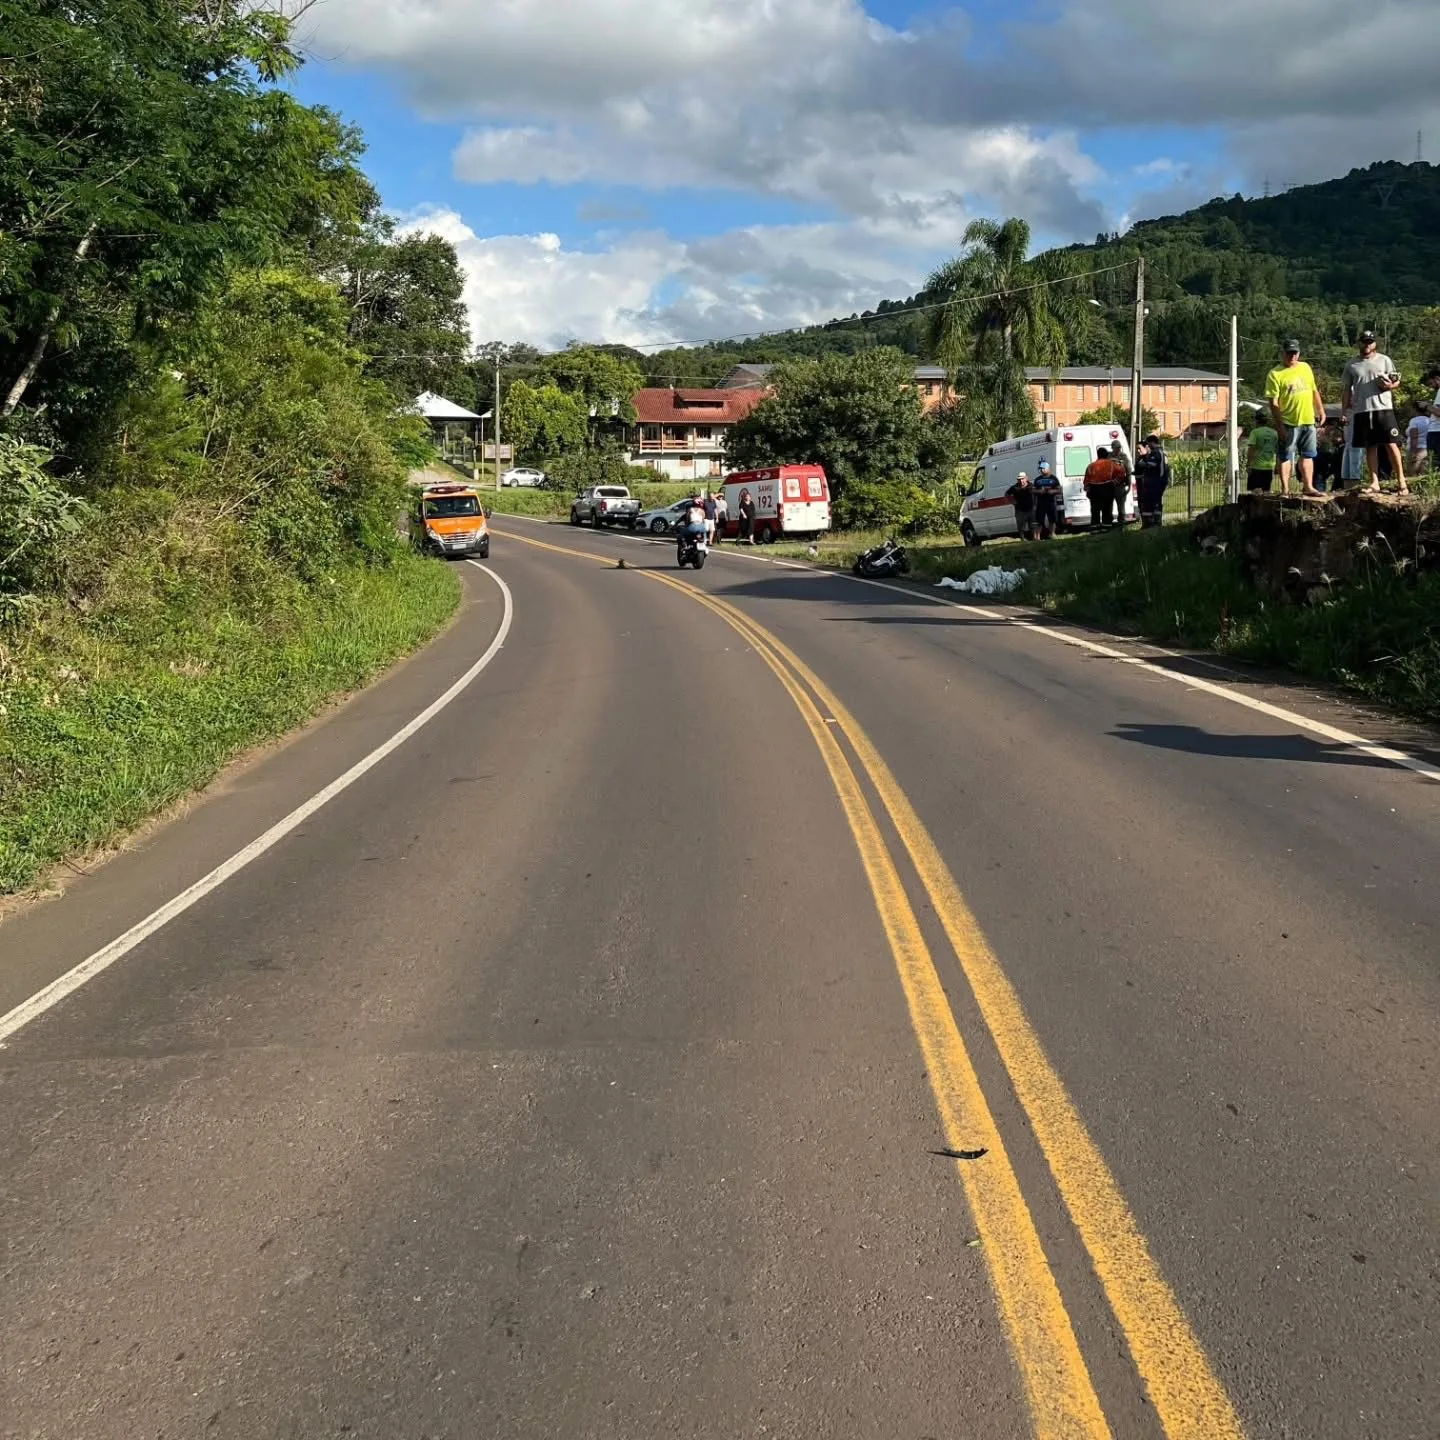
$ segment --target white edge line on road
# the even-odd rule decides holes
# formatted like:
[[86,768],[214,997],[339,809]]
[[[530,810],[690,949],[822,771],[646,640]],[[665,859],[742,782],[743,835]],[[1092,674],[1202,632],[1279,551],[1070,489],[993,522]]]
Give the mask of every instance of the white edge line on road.
[[879,581],[833,571],[844,578],[987,619],[998,620],[1103,657],[1142,668],[1169,681],[1221,698],[1325,739],[1411,771],[1431,781],[1440,782],[1440,770],[1399,749],[1377,743],[1299,713],[1244,694],[1228,686],[1172,670],[1147,657],[1131,655],[1117,649],[1050,626]]
[[502,648],[511,627],[514,609],[510,588],[490,567],[469,561],[492,578],[501,590],[504,611],[497,633],[481,657],[443,693],[393,735],[239,851],[123,933],[0,1018],[0,1049],[10,1037],[95,977],[273,847],[317,811],[365,775],[456,699],[482,672]]
[[1430,781],[1440,782],[1440,770],[1407,752],[1371,741],[1295,712],[1246,695],[1230,687],[1167,668],[1146,657],[1132,655],[1081,636],[979,606],[962,603],[919,590],[859,576],[839,570],[823,570],[812,565],[717,549],[711,553],[727,558],[763,562],[773,566],[843,579],[857,584],[870,585],[921,602],[958,610],[967,615],[1002,622],[1124,664],[1137,666],[1174,683],[1209,694],[1414,773]]

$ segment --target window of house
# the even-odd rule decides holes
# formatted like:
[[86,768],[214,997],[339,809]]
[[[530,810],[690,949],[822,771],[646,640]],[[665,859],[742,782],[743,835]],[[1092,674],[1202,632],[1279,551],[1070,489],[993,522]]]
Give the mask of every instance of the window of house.
[[652,424],[647,424],[642,427],[642,439],[646,441],[658,441],[660,437],[660,426]]
[[1202,388],[1202,398],[1205,403],[1217,403],[1219,398],[1219,391],[1218,386],[1212,385],[1207,385]]
[[1052,402],[1054,398],[1053,391],[1053,385],[1049,382],[1043,382],[1041,386],[1042,396],[1042,401],[1046,403]]
[[697,426],[695,430],[695,437],[697,441],[704,441],[709,442],[712,438],[712,427],[708,426]]
[[1041,418],[1041,422],[1044,428],[1048,429],[1053,428],[1056,424],[1056,412],[1052,411],[1045,411]]

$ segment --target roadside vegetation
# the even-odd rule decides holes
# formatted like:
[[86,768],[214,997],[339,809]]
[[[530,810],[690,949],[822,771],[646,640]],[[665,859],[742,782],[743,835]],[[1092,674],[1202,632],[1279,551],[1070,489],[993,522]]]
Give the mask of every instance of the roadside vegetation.
[[404,401],[461,373],[468,351],[454,250],[439,240],[398,236],[358,165],[359,137],[325,110],[301,105],[275,83],[298,64],[284,17],[246,3],[119,0],[61,10],[40,0],[7,0],[0,44],[0,487],[0,893],[29,884],[47,864],[105,842],[209,777],[238,750],[280,733],[434,633],[457,606],[458,580],[441,565],[411,556],[397,530],[408,471],[432,458],[425,425],[401,412]]

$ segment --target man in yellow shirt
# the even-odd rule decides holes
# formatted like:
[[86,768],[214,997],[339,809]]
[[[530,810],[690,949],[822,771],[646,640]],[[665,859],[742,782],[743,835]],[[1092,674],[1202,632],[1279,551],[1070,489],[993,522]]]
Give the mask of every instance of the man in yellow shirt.
[[1282,493],[1289,494],[1292,468],[1298,459],[1303,493],[1314,496],[1321,494],[1314,484],[1314,466],[1318,451],[1318,427],[1323,426],[1327,418],[1323,399],[1310,366],[1299,359],[1300,345],[1299,340],[1286,340],[1283,347],[1284,365],[1271,370],[1267,378],[1266,394],[1282,443],[1279,471]]

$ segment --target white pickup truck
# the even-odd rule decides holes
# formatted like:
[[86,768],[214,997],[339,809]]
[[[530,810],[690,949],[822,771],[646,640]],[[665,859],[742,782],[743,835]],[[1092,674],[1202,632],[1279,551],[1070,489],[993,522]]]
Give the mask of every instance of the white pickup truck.
[[572,503],[570,511],[570,524],[575,525],[590,524],[594,527],[623,525],[632,530],[636,528],[641,510],[640,499],[631,496],[626,486],[605,484],[588,487],[580,492]]

